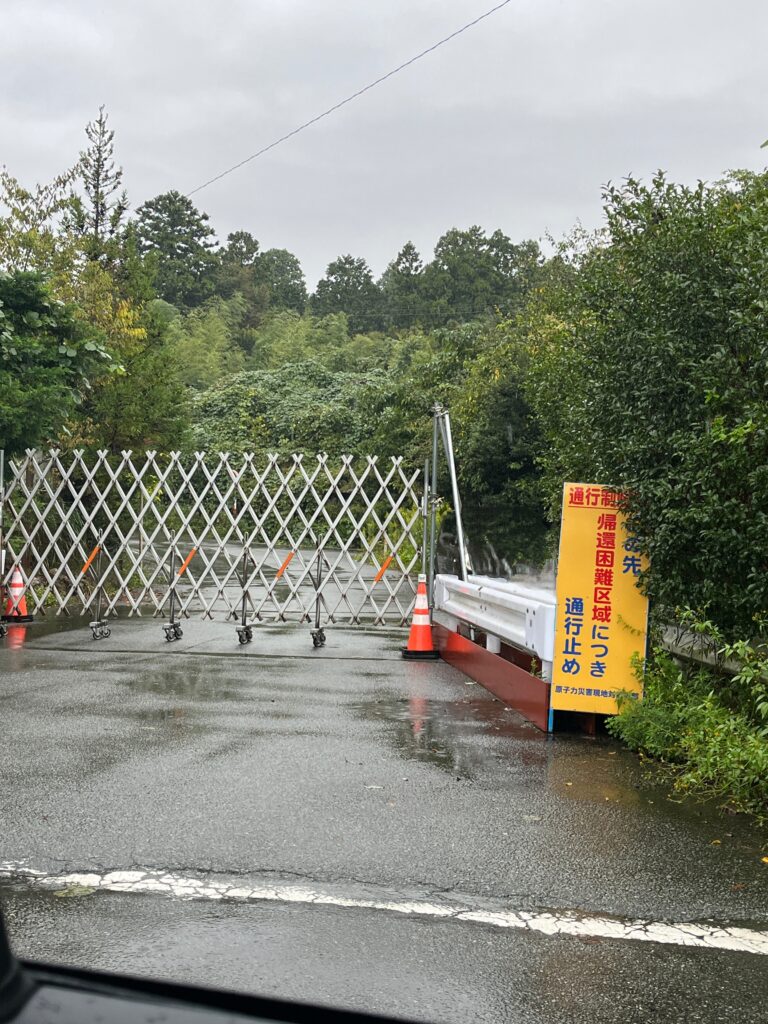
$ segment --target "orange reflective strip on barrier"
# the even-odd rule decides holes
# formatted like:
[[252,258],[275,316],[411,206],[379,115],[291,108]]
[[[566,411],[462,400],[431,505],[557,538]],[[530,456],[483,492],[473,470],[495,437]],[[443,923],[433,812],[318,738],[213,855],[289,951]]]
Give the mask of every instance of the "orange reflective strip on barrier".
[[378,583],[381,579],[389,566],[393,559],[393,555],[391,555],[386,558],[374,579],[374,584]]
[[88,557],[86,561],[81,570],[81,574],[84,574],[88,569],[92,563],[96,556],[100,550],[100,545],[96,545]]
[[284,573],[295,554],[295,551],[289,554],[280,567],[276,575],[275,580],[280,579],[283,574]]
[[178,576],[180,576],[184,573],[197,551],[197,547],[193,547],[186,559],[181,566],[178,572]]

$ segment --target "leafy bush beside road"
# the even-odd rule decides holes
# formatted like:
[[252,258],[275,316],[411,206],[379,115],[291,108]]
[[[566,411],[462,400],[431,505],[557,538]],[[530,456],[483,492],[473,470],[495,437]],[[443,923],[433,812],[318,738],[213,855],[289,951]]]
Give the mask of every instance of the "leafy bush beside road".
[[[662,648],[653,650],[644,674],[645,694],[642,702],[626,700],[620,702],[621,714],[608,722],[608,729],[631,747],[661,761],[672,770],[675,788],[679,793],[719,797],[730,809],[751,813],[764,822],[768,816],[768,718],[765,701],[765,687],[768,676],[768,653],[764,644],[742,646],[741,653],[746,658],[742,672],[729,675],[722,667],[714,670],[674,656]],[[759,669],[759,680],[752,680],[752,686],[745,688],[743,674]]]

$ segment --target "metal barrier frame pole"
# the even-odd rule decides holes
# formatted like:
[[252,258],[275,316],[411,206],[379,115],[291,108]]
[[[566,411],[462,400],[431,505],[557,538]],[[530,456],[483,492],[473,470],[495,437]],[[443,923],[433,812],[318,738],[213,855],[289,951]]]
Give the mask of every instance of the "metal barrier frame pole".
[[463,581],[467,580],[468,574],[465,542],[461,511],[461,505],[456,472],[450,420],[450,416],[447,410],[443,410],[440,414],[440,424],[442,431],[445,451],[451,482],[456,524],[457,541],[459,549],[460,576]]
[[423,487],[422,512],[421,564],[421,574],[427,576],[427,544],[428,522],[429,500],[429,472],[430,466],[429,459],[425,459]]
[[437,507],[438,459],[438,415],[441,407],[437,405],[433,408],[433,433],[432,456],[432,481],[429,498],[430,504],[429,568],[428,579],[428,598],[430,607],[434,607],[434,584],[436,568],[436,529]]
[[[89,623],[93,639],[96,640],[110,637],[111,631],[106,620],[102,620],[101,616],[104,585],[102,570],[103,538],[103,533],[99,532],[97,540],[95,572],[96,586],[96,615],[94,620]],[[89,564],[86,562],[86,569]]]

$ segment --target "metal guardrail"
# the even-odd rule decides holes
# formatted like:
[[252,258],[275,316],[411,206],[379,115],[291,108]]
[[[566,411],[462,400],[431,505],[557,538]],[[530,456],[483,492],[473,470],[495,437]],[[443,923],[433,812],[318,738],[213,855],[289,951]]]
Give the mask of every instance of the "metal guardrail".
[[435,578],[433,616],[435,621],[455,631],[460,622],[486,633],[486,648],[495,653],[499,652],[501,642],[517,647],[537,657],[541,663],[542,678],[551,681],[554,645],[556,600],[554,594],[541,588],[526,586],[519,583],[470,575],[466,582],[453,575],[438,574]]
[[[454,631],[460,623],[485,633],[487,649],[498,653],[501,641],[540,658],[543,679],[551,681],[554,641],[556,601],[555,594],[547,589],[504,580],[472,575],[464,582],[454,575],[443,574],[435,576],[433,616],[434,621]],[[677,658],[711,667],[718,666],[734,675],[742,667],[737,659],[729,659],[719,662],[705,640],[689,632],[667,625],[662,632],[661,645]]]

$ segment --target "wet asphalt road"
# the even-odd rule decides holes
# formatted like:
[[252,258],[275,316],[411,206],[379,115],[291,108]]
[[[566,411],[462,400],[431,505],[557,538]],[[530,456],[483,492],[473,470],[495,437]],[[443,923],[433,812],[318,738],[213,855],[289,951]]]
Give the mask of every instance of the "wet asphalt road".
[[[231,624],[189,621],[182,642],[166,646],[159,622],[118,622],[110,639],[96,644],[86,630],[48,633],[37,625],[0,651],[2,817],[0,859],[48,873],[155,869],[213,879],[226,875],[343,891],[366,885],[400,896],[495,904],[664,921],[712,920],[768,928],[768,867],[757,831],[710,808],[672,803],[646,781],[636,759],[607,741],[546,737],[444,663],[406,663],[399,656],[402,633],[330,630],[327,648],[313,651],[306,628],[259,627],[251,647],[238,648]],[[63,898],[20,877],[0,881],[0,895],[18,950],[24,956],[300,998],[436,1021],[764,1021],[768,986],[768,956],[634,941],[540,934],[348,907],[181,899],[149,893],[86,892]]]

